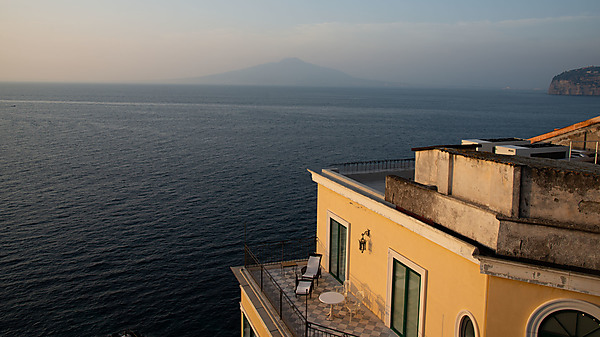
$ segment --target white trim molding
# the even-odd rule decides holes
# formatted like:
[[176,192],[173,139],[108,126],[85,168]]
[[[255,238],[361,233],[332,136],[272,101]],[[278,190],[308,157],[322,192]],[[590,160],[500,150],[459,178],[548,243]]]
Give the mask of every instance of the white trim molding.
[[385,323],[387,327],[391,327],[391,317],[392,295],[393,271],[393,264],[394,260],[397,260],[420,275],[421,280],[420,281],[419,317],[418,336],[423,337],[424,336],[426,296],[427,288],[427,270],[412,261],[394,250],[388,247],[388,263],[387,288],[385,308]]
[[462,337],[464,336],[460,336],[460,327],[462,322],[465,317],[468,317],[471,321],[473,325],[475,336],[475,337],[479,337],[480,335],[478,326],[477,322],[475,318],[471,312],[467,310],[462,310],[457,316],[457,317],[455,325],[455,337]]
[[556,269],[527,264],[519,262],[515,262],[484,256],[476,256],[480,261],[480,273],[493,276],[546,286],[587,294],[591,295],[600,296],[600,277]]
[[574,310],[586,313],[600,320],[600,307],[594,304],[585,301],[573,299],[564,298],[562,299],[556,299],[545,303],[540,306],[532,313],[527,322],[525,334],[526,337],[537,337],[540,326],[544,319],[554,312],[562,310]]

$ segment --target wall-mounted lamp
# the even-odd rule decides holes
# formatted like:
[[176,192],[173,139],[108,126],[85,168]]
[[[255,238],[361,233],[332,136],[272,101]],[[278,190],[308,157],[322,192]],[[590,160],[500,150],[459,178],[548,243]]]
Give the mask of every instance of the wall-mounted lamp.
[[367,242],[365,238],[364,239],[365,235],[370,238],[370,231],[368,228],[366,231],[361,234],[361,239],[359,239],[359,249],[363,254],[366,249],[366,246]]

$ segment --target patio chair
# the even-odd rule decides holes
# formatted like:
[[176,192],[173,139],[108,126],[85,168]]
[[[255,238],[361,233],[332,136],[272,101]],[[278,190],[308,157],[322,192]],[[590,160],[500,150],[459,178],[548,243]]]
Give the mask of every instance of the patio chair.
[[307,279],[311,279],[316,280],[318,286],[318,279],[321,275],[321,268],[320,264],[322,256],[323,255],[314,253],[310,255],[306,266],[302,267],[301,271],[302,275],[302,278]]
[[[346,299],[347,294],[343,285],[336,285],[338,286],[334,286],[334,291],[343,295],[344,295],[344,299]],[[344,302],[340,302],[342,303],[336,304],[336,307],[343,309],[344,305]]]
[[295,296],[297,297],[300,295],[307,295],[307,297],[311,297],[312,299],[313,283],[313,279],[306,279],[298,276],[298,274],[295,274]]
[[350,294],[347,296],[351,297],[350,303],[350,307],[346,306],[350,314],[350,321],[352,320],[352,316],[356,315],[357,313],[361,312],[362,304],[365,298],[365,296],[363,291],[358,291],[357,293],[356,291],[356,296]]
[[357,299],[352,296],[348,296],[345,302],[345,305],[348,311],[349,315],[349,321],[352,322],[352,319],[355,314],[359,312],[360,307],[360,303]]
[[344,291],[344,295],[347,297],[351,292],[351,281],[349,280],[345,280],[343,284]]

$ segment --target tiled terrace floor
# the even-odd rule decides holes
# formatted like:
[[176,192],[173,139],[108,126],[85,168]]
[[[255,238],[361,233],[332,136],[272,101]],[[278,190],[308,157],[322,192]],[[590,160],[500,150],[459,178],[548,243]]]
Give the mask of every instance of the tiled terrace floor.
[[[398,337],[388,328],[387,328],[381,320],[365,307],[361,305],[360,311],[352,317],[351,322],[348,312],[343,303],[338,305],[334,306],[334,312],[336,316],[332,321],[327,320],[326,317],[330,310],[330,306],[319,301],[319,295],[324,292],[333,291],[335,287],[341,284],[329,274],[324,272],[322,276],[319,280],[319,284],[315,286],[312,297],[308,299],[308,321],[331,328],[363,337],[390,336]],[[283,273],[279,265],[272,265],[274,267],[267,269],[286,294],[303,313],[306,311],[306,301],[305,296],[296,297],[294,293],[295,287],[295,278],[293,268],[287,268]]]

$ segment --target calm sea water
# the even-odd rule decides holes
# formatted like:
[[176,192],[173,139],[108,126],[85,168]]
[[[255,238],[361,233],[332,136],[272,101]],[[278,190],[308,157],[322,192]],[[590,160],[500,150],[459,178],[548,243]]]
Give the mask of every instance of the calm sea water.
[[177,86],[22,84],[0,84],[0,336],[103,336],[131,327],[149,336],[239,336],[239,288],[228,267],[243,264],[243,228],[246,223],[250,242],[299,238],[313,235],[315,228],[316,188],[305,168],[318,169],[337,162],[412,157],[411,147],[460,142],[464,138],[507,137],[529,137],[600,115],[600,98],[551,96],[542,92],[524,91],[284,88]]

